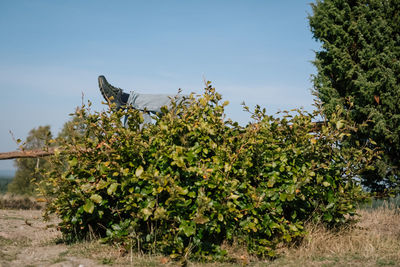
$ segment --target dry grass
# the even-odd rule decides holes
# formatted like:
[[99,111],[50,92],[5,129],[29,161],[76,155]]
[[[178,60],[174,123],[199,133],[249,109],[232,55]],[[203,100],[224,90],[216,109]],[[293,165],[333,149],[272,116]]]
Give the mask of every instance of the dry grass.
[[[359,210],[360,220],[354,227],[337,231],[330,231],[319,225],[307,225],[308,235],[298,247],[281,249],[282,256],[273,261],[259,260],[248,255],[245,249],[239,246],[225,247],[231,255],[235,255],[232,262],[219,263],[215,262],[210,263],[188,262],[188,266],[198,267],[215,266],[294,266],[400,266],[400,209],[389,208],[385,206],[377,209]],[[166,257],[158,255],[140,255],[117,249],[110,250],[110,247],[89,242],[84,245],[77,245],[70,251],[75,255],[82,253],[88,255],[100,262],[116,265],[145,266],[175,266],[179,264]]]
[[363,210],[358,211],[361,217],[358,223],[354,227],[337,232],[330,231],[321,226],[311,225],[307,225],[309,234],[298,248],[289,248],[284,251],[284,256],[276,261],[273,265],[277,266],[283,264],[287,266],[354,266],[400,266],[400,209],[390,208],[386,206],[377,209]]
[[8,194],[0,195],[0,209],[15,209],[34,210],[38,210],[43,208],[44,204],[40,202],[37,201],[34,197],[18,195],[11,194],[7,193]]
[[[400,209],[384,206],[377,209],[363,209],[359,211],[360,220],[354,227],[336,232],[330,231],[319,225],[307,225],[309,234],[298,247],[286,248],[281,249],[282,256],[272,261],[257,259],[248,255],[244,247],[239,245],[225,247],[233,258],[231,262],[220,263],[216,262],[205,263],[189,261],[186,266],[200,267],[223,266],[297,266],[400,266]],[[161,255],[144,255],[101,244],[97,241],[85,242],[70,245],[60,242],[60,235],[55,226],[58,220],[53,218],[53,222],[43,223],[40,217],[40,211],[0,210],[0,245],[3,249],[0,255],[0,266],[22,266],[31,264],[36,266],[77,266],[81,263],[85,266],[102,266],[106,265],[121,266],[177,266],[181,264]]]

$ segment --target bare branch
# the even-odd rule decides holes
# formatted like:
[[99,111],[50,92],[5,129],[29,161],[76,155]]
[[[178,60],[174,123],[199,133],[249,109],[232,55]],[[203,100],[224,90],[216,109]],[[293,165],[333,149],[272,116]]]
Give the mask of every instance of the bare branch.
[[47,156],[54,155],[54,152],[55,148],[49,148],[47,151],[43,150],[28,150],[18,151],[6,152],[0,153],[0,160],[12,159],[21,158],[37,158]]

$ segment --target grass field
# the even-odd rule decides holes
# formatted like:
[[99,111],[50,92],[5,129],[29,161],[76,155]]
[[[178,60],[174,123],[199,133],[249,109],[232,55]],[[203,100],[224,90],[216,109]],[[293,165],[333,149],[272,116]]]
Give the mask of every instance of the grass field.
[[[235,257],[229,262],[217,262],[205,263],[189,261],[187,266],[297,266],[400,266],[400,209],[385,203],[376,208],[364,208],[359,210],[360,218],[358,223],[353,227],[337,232],[328,231],[319,225],[307,225],[308,235],[298,247],[284,247],[280,249],[281,256],[273,261],[257,259],[249,256],[243,248],[237,247],[226,247],[234,251]],[[69,245],[62,242],[61,235],[57,228],[58,219],[54,218],[48,222],[43,222],[40,210],[9,210],[1,209],[0,215],[0,266],[106,266],[178,266],[180,262],[175,262],[165,256],[159,255],[143,255],[129,252],[117,247],[101,244],[97,241],[91,241]]]

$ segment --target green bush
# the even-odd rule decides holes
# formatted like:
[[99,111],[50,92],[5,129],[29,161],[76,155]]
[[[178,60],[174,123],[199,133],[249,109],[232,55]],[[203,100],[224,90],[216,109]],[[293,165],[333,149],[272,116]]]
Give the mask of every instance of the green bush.
[[[45,193],[51,200],[47,212],[58,214],[62,220],[60,227],[66,238],[83,239],[89,236],[100,237],[105,241],[118,243],[138,251],[159,252],[175,257],[210,259],[222,258],[227,253],[220,247],[223,242],[234,242],[247,246],[249,253],[262,257],[275,256],[277,247],[283,244],[295,242],[305,234],[304,223],[309,220],[318,220],[333,226],[344,223],[355,213],[355,203],[365,198],[356,177],[360,170],[367,167],[369,161],[375,152],[364,148],[340,148],[341,140],[347,137],[350,126],[344,121],[333,118],[316,132],[314,120],[319,115],[298,111],[293,114],[284,113],[279,117],[268,116],[258,106],[252,114],[253,122],[244,127],[224,117],[224,108],[229,102],[221,103],[221,97],[210,85],[201,97],[190,96],[184,103],[177,104],[173,101],[171,110],[164,109],[162,116],[155,116],[155,123],[140,127],[143,120],[138,111],[132,109],[116,111],[112,107],[108,111],[91,113],[86,107],[77,110],[75,114],[86,127],[81,127],[83,136],[72,138],[61,147],[66,152],[53,159],[53,163],[63,164],[66,156],[68,163],[61,173],[50,172],[46,187],[52,190]],[[128,125],[124,127],[122,121],[124,115],[129,116]]]

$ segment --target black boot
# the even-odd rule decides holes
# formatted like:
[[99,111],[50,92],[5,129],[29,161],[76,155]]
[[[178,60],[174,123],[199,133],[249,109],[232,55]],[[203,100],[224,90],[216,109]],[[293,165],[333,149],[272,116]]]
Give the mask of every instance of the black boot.
[[106,101],[109,103],[115,103],[117,108],[119,110],[122,106],[126,105],[126,96],[129,94],[123,93],[122,89],[113,86],[107,82],[106,78],[102,75],[98,77],[99,86],[101,93]]

